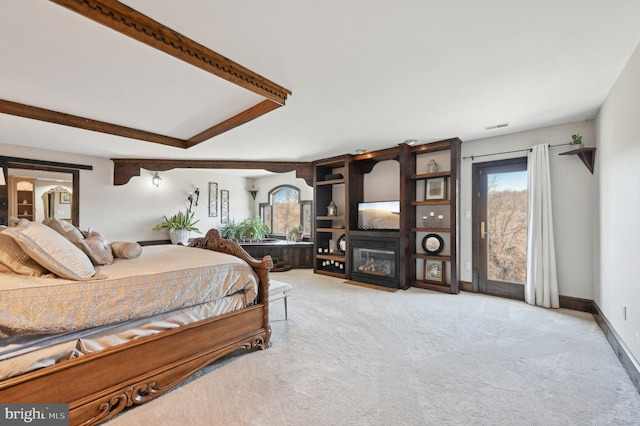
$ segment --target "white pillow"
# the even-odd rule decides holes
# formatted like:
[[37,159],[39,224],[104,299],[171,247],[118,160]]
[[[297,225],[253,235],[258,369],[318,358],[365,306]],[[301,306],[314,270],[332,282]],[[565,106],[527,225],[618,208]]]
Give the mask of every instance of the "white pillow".
[[91,261],[85,253],[56,231],[45,225],[21,219],[18,226],[5,229],[1,233],[11,236],[22,249],[33,259],[46,269],[61,277],[74,280],[87,280],[92,278],[96,272]]

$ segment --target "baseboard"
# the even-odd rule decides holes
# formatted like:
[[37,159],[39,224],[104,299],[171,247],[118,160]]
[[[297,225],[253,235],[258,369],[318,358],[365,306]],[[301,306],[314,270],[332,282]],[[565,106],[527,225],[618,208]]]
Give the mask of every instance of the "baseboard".
[[593,302],[593,316],[603,332],[623,367],[627,372],[632,382],[640,394],[640,366],[616,332],[595,302]]
[[594,309],[593,307],[594,303],[592,300],[560,295],[559,298],[559,302],[560,308],[564,308],[579,311],[586,312],[594,314]]
[[469,292],[473,292],[473,286],[472,282],[464,281],[460,280],[459,282],[460,290],[463,291]]

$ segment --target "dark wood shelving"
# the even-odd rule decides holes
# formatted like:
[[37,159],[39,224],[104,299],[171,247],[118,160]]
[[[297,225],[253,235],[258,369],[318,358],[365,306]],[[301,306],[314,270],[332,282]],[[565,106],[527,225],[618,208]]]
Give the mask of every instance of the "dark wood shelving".
[[446,172],[440,172],[421,174],[412,175],[411,174],[410,179],[415,180],[420,180],[434,178],[443,177],[447,177],[451,176],[449,171],[444,171]]
[[335,180],[321,181],[316,182],[317,187],[318,186],[327,185],[336,185],[343,184],[345,183],[345,179],[339,179]]
[[411,255],[412,260],[413,259],[434,260],[447,261],[447,262],[451,261],[451,257],[449,256],[431,255],[423,253],[415,253]]
[[585,147],[566,152],[558,154],[560,155],[576,155],[580,158],[592,175],[594,171],[595,160],[595,156],[596,148],[592,147]]
[[431,205],[449,205],[451,201],[447,200],[426,200],[422,201],[412,201],[411,204],[412,206]]
[[413,227],[415,228],[411,228],[411,232],[420,232],[441,233],[447,233],[451,231],[451,229],[449,228],[438,228],[418,227]]

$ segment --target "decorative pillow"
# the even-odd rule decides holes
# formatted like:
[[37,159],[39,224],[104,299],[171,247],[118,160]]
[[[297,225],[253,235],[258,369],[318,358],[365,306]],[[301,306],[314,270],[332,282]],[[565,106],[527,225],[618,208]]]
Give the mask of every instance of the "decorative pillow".
[[11,236],[2,231],[0,234],[0,264],[9,270],[22,275],[33,276],[40,276],[48,273],[49,272],[33,259],[15,242]]
[[138,243],[132,242],[112,242],[111,247],[114,257],[129,259],[136,258],[140,255],[142,251],[142,247]]
[[48,226],[53,229],[66,238],[71,242],[75,244],[80,241],[84,238],[80,230],[79,230],[73,225],[67,221],[59,220],[56,218],[50,218],[42,221],[43,224]]
[[111,247],[106,239],[101,236],[92,236],[75,243],[86,255],[88,255],[94,265],[107,265],[112,264],[114,259]]
[[4,229],[2,233],[11,236],[18,245],[33,259],[48,270],[61,277],[74,280],[87,280],[92,278],[96,272],[89,258],[77,247],[53,229],[45,225],[21,219],[17,227]]

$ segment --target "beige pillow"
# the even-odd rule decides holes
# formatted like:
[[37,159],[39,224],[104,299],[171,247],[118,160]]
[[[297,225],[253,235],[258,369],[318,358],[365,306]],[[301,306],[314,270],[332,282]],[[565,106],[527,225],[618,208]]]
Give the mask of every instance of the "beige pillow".
[[48,273],[48,271],[28,255],[13,239],[10,235],[5,234],[5,232],[0,232],[0,264],[5,267],[14,272],[22,275],[33,276],[40,276]]
[[90,260],[85,253],[60,234],[48,226],[22,219],[16,227],[4,229],[1,233],[10,235],[23,250],[33,259],[48,270],[61,277],[74,280],[87,280],[94,276],[96,272]]
[[75,244],[83,239],[84,239],[83,234],[75,226],[68,222],[63,220],[59,220],[56,218],[50,218],[42,221],[43,224],[53,229],[66,238],[71,242]]
[[87,255],[88,255],[94,265],[107,265],[112,264],[114,259],[111,247],[106,239],[100,235],[94,235],[77,242],[76,245]]
[[139,257],[142,251],[142,247],[138,243],[132,242],[112,242],[111,247],[114,257],[130,259]]

